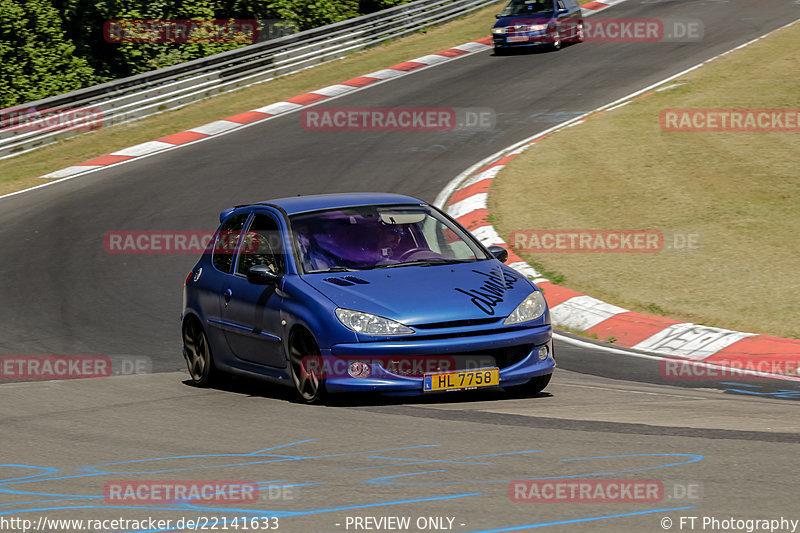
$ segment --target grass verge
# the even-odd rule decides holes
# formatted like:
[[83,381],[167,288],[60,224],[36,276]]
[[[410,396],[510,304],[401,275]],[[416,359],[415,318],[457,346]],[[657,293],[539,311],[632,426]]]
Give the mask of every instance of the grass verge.
[[647,97],[546,138],[512,161],[492,184],[488,203],[498,231],[506,240],[514,229],[657,229],[665,232],[690,230],[702,233],[702,248],[694,252],[624,253],[543,253],[521,256],[547,270],[563,273],[562,285],[635,311],[731,329],[800,338],[800,133],[735,133],[663,132],[658,121],[663,108],[800,108],[800,24],[795,24],[747,47],[720,58],[672,82],[683,84]]

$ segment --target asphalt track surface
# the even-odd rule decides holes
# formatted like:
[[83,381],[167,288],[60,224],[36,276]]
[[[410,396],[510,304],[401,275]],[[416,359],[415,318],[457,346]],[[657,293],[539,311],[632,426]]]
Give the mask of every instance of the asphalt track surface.
[[[344,396],[321,408],[288,403],[285,394],[247,380],[233,380],[217,390],[190,387],[180,354],[179,320],[182,281],[197,258],[189,255],[108,255],[103,249],[103,234],[115,230],[213,230],[220,210],[235,204],[297,194],[375,190],[407,193],[432,201],[446,183],[472,163],[540,130],[631,93],[798,18],[800,5],[783,1],[629,1],[602,13],[603,17],[701,19],[706,27],[703,41],[687,43],[585,43],[554,52],[494,57],[490,51],[441,65],[325,103],[331,107],[489,107],[496,113],[496,127],[490,131],[365,133],[307,132],[297,113],[210,140],[0,200],[0,355],[101,355],[146,359],[153,374],[64,382],[3,383],[0,392],[0,532],[20,530],[1,519],[152,517],[280,516],[280,532],[356,531],[347,518],[407,516],[413,521],[407,531],[507,531],[543,528],[564,531],[662,531],[661,518],[671,516],[678,531],[680,516],[753,519],[800,519],[794,492],[800,426],[795,408],[800,386],[763,380],[675,382],[662,379],[657,362],[559,342],[555,354],[560,367],[547,393],[535,398],[515,398],[498,391],[408,400]],[[140,509],[116,508],[102,497],[106,481],[141,480],[248,480],[264,484],[259,501],[240,505],[136,503]],[[509,498],[509,480],[522,479],[657,479],[666,487],[661,501],[618,503],[513,503]],[[453,517],[452,529],[417,524],[419,517]]]

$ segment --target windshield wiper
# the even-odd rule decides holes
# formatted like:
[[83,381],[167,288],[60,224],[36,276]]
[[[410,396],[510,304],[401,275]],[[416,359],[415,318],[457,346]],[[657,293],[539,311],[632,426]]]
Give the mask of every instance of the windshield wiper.
[[405,262],[377,265],[370,267],[374,269],[389,268],[403,266],[429,266],[451,264],[475,262],[477,259],[455,259],[435,258],[433,259],[424,259]]

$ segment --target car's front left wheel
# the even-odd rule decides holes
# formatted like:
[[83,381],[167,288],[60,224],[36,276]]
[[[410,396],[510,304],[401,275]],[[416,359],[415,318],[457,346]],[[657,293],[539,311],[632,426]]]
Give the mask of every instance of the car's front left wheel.
[[207,337],[199,321],[193,318],[189,318],[184,322],[183,329],[183,352],[192,381],[196,385],[202,387],[210,386],[214,382],[217,377],[217,372],[213,362],[213,358]]
[[289,364],[295,391],[295,398],[302,403],[313,404],[321,403],[325,395],[325,383],[321,372],[313,362],[318,359],[320,354],[319,349],[311,334],[306,331],[299,330],[292,333],[289,340]]
[[553,51],[559,51],[562,47],[562,41],[558,29],[553,29],[553,32],[551,36],[551,44],[550,46]]

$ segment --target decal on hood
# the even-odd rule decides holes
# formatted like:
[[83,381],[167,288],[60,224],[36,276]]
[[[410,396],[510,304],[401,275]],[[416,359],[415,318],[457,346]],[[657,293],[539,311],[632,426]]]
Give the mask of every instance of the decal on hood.
[[506,290],[511,289],[519,278],[509,273],[498,267],[490,272],[472,271],[483,277],[480,287],[467,289],[455,288],[455,290],[469,296],[472,303],[482,311],[488,315],[494,315],[496,306],[504,301]]

